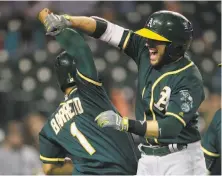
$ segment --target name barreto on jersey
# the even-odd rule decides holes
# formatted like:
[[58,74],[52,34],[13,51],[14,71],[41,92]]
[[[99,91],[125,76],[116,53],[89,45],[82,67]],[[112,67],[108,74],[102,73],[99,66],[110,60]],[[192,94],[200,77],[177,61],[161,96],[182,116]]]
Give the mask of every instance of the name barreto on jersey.
[[77,115],[82,114],[84,111],[82,107],[80,99],[78,97],[67,101],[61,104],[60,108],[57,113],[56,113],[54,118],[51,119],[50,124],[54,131],[56,135],[58,134],[61,129],[65,124],[67,122]]

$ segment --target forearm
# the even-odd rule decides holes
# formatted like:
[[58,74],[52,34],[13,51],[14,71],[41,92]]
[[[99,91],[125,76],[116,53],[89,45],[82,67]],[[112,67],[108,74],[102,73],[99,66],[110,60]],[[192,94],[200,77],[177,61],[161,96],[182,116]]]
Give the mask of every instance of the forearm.
[[[72,27],[80,30],[86,33],[92,37],[99,39],[112,45],[116,47],[118,47],[120,43],[123,36],[123,34],[126,29],[120,26],[110,22],[102,18],[96,17],[97,16],[89,17],[84,17],[72,16],[67,18],[72,22]],[[125,40],[125,39],[126,38],[122,39]]]
[[55,37],[57,41],[60,45],[68,54],[72,56],[76,56],[77,58],[79,51],[85,49],[87,45],[84,40],[77,32],[72,29],[67,28],[62,31]]
[[172,138],[177,136],[182,129],[183,126],[182,126],[180,122],[177,121],[177,119],[173,119],[173,117],[168,117],[166,118],[158,121],[152,120],[146,121],[144,122],[132,120],[129,120],[129,126],[128,131],[135,134],[146,137],[165,138]]
[[89,47],[82,36],[79,33],[72,29],[67,28],[63,30],[56,36],[56,39],[59,43],[62,48],[70,55],[74,57],[73,58],[76,64],[76,67],[80,73],[81,72],[84,75],[94,80],[97,80],[97,73],[96,68],[94,62],[92,53]]
[[81,30],[85,32],[90,35],[94,33],[96,29],[96,20],[91,17],[81,16],[70,16],[69,20],[71,21],[73,29],[74,28],[76,28]]
[[59,165],[53,165],[55,166],[51,167],[52,168],[44,173],[47,175],[72,175],[72,174],[74,167],[72,163],[66,163],[61,166]]

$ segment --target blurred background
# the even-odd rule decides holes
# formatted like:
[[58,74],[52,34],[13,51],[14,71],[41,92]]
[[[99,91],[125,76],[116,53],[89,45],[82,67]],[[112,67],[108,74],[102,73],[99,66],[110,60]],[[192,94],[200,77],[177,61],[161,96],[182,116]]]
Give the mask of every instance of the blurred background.
[[[16,1],[0,2],[0,112],[1,116],[0,121],[0,158],[8,158],[0,161],[0,174],[37,174],[41,173],[41,164],[39,160],[38,145],[38,134],[46,120],[62,100],[63,96],[57,85],[53,68],[53,61],[61,49],[54,39],[45,36],[44,28],[36,18],[38,12],[42,9],[46,7],[56,13],[76,15],[99,16],[130,29],[135,30],[143,27],[149,15],[154,12],[160,10],[171,10],[182,13],[193,23],[194,31],[194,39],[189,54],[201,71],[204,81],[206,98],[199,110],[201,117],[199,120],[199,129],[202,135],[208,126],[216,110],[221,107],[221,70],[216,65],[221,62],[221,2],[194,1],[178,2],[150,1],[144,2],[122,1],[118,2],[84,1],[79,2],[63,1],[58,2],[36,1],[16,2]],[[95,63],[109,95],[113,102],[122,114],[134,118],[134,109],[137,78],[137,67],[133,60],[129,58],[116,49],[102,42],[86,37],[86,39],[92,50],[95,58]]]

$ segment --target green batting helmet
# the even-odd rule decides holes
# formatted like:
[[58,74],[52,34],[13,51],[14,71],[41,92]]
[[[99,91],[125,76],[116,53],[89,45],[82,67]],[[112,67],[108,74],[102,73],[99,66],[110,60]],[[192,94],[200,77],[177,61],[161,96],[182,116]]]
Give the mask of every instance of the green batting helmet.
[[57,56],[55,63],[55,70],[57,78],[58,83],[62,91],[65,92],[66,88],[74,86],[76,84],[74,79],[76,74],[76,66],[73,57],[69,55],[65,50],[64,52],[63,52]]
[[141,36],[149,39],[161,41],[166,42],[169,44],[166,49],[167,54],[172,58],[177,58],[183,55],[184,55],[185,51],[188,50],[193,38],[193,30],[191,22],[185,17],[177,12],[162,10],[163,11],[158,11],[152,14],[147,21],[145,27],[135,32],[137,34]]

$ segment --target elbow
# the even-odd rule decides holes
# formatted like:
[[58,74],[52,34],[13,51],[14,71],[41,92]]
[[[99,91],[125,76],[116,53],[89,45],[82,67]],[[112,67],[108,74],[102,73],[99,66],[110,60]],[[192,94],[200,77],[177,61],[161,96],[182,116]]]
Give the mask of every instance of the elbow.
[[160,138],[163,139],[169,139],[176,138],[179,134],[180,131],[176,130],[177,131],[170,129],[172,128],[164,127],[166,128],[161,130],[166,132],[162,133],[164,134],[161,134]]
[[170,139],[175,138],[179,135],[183,128],[182,122],[181,124],[177,119],[176,119],[172,117],[170,117],[170,118],[158,121],[159,131],[160,131],[159,134],[159,138],[164,139]]

